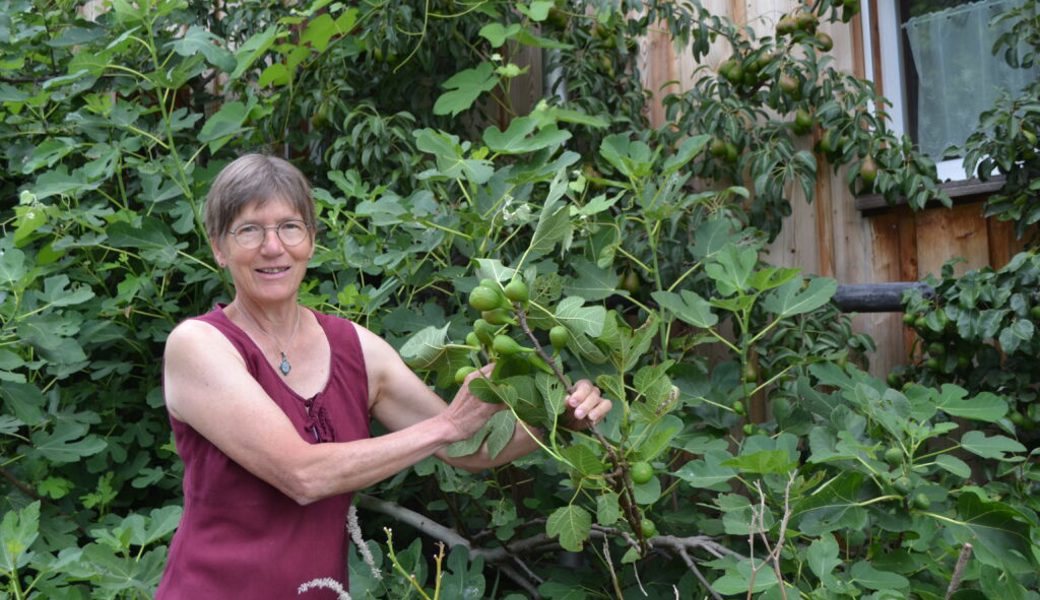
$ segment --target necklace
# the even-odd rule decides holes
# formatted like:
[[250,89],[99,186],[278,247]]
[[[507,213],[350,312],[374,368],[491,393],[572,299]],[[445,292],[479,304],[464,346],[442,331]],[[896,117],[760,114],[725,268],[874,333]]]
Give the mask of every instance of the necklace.
[[253,325],[262,333],[276,343],[278,347],[281,361],[277,369],[286,377],[290,372],[292,367],[284,350],[294,339],[296,335],[300,321],[300,311],[297,304],[296,319],[292,331],[286,344],[282,344],[272,333],[267,332],[251,314],[238,306],[239,311],[248,318]]

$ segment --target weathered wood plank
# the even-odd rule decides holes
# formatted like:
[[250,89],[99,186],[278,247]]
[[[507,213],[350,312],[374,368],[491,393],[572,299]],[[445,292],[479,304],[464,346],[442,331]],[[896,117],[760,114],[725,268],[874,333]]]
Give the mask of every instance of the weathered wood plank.
[[923,210],[916,215],[917,243],[917,261],[920,275],[940,275],[943,264],[955,257],[965,259],[954,267],[954,272],[959,275],[969,270],[983,267],[989,265],[989,246],[987,228],[978,206],[973,204],[955,206],[949,209],[941,208]]
[[1025,240],[1016,237],[1014,223],[1006,221],[999,221],[994,218],[990,218],[985,221],[988,228],[989,252],[989,263],[994,269],[998,269],[1006,265],[1014,255],[1022,251],[1025,245]]

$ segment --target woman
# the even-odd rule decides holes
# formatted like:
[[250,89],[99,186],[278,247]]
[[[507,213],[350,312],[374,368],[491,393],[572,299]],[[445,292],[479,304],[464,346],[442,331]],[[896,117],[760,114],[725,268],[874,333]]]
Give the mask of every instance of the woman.
[[[345,522],[352,492],[374,484],[432,455],[458,467],[474,471],[505,463],[534,450],[538,446],[519,426],[506,448],[492,460],[484,450],[456,459],[444,453],[448,444],[471,437],[502,406],[482,402],[467,390],[470,379],[489,373],[489,366],[469,376],[449,405],[439,398],[411,371],[388,343],[359,325],[301,307],[296,296],[314,249],[315,211],[307,180],[293,165],[275,157],[252,154],[233,161],[217,177],[206,199],[205,224],[213,253],[220,267],[228,269],[236,289],[233,301],[177,326],[168,338],[164,356],[164,394],[179,453],[184,461],[184,512],[158,592],[159,600],[219,598],[281,599],[295,596],[299,584],[319,578],[345,579],[347,536]],[[587,380],[582,380],[566,400],[572,421],[585,428],[603,417],[612,407]],[[370,417],[378,419],[390,433],[372,439],[369,434]]]

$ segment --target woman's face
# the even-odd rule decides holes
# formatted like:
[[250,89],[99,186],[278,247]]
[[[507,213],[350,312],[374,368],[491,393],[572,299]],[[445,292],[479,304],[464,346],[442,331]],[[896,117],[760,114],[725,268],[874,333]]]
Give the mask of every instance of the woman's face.
[[264,228],[260,245],[254,248],[243,247],[230,232],[211,244],[217,261],[227,265],[236,289],[236,296],[245,298],[254,303],[265,304],[294,299],[304,276],[314,248],[312,234],[308,230],[302,242],[295,245],[286,245],[277,233],[277,227],[291,220],[302,226],[302,217],[287,200],[273,199],[262,204],[255,202],[247,205],[231,224],[230,231],[241,231],[242,225],[254,225]]

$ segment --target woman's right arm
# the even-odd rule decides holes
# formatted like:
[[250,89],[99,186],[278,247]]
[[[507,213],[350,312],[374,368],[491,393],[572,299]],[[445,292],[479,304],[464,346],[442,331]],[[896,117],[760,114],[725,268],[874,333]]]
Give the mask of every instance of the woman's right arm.
[[286,415],[249,373],[241,356],[224,336],[207,323],[191,320],[179,325],[168,338],[164,355],[164,393],[167,406],[173,417],[188,424],[241,466],[303,505],[333,495],[362,489],[389,477],[459,440],[467,438],[476,432],[460,430],[459,423],[447,418],[432,418],[379,437],[341,443],[311,444],[302,439]]

